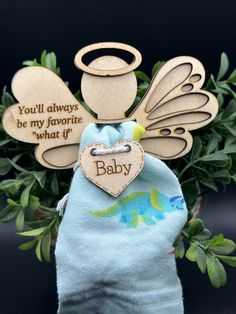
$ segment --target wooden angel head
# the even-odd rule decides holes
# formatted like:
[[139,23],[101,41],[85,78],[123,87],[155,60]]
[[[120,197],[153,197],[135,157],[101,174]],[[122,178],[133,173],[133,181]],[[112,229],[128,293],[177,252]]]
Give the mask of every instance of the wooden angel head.
[[[124,113],[132,106],[137,90],[137,83],[134,70],[141,62],[141,55],[136,49],[128,45],[117,43],[100,43],[84,47],[78,52],[75,58],[75,65],[84,71],[81,82],[81,91],[87,105],[95,113],[96,117],[88,112],[84,107],[72,94],[64,82],[55,74],[46,68],[38,67],[27,67],[17,72],[12,81],[12,91],[19,103],[9,107],[4,114],[3,123],[5,130],[13,137],[22,141],[38,144],[35,153],[39,162],[46,167],[59,169],[72,167],[77,160],[80,136],[84,128],[90,123],[117,123],[127,120],[135,120],[146,129],[141,144],[145,151],[161,159],[174,159],[184,155],[192,148],[192,137],[189,131],[200,128],[213,120],[218,110],[218,104],[216,99],[212,94],[201,89],[205,78],[205,72],[201,63],[196,58],[185,56],[174,58],[165,63],[155,75],[146,93],[132,113],[127,118]],[[85,65],[82,60],[83,56],[90,51],[105,48],[112,48],[125,50],[133,54],[133,61],[130,65],[120,58],[113,56],[102,56],[92,61],[89,65]]]
[[[134,101],[137,91],[137,81],[133,70],[141,63],[141,54],[134,48],[125,44],[115,43],[102,43],[88,46],[80,50],[75,57],[75,63],[77,67],[84,71],[81,82],[81,91],[86,104],[96,113],[99,120],[113,120],[124,119],[126,118],[125,113],[130,107]],[[125,50],[133,54],[134,59],[130,65],[122,59],[115,56],[103,56],[94,60],[87,67],[82,61],[83,55],[95,49],[112,48]]]

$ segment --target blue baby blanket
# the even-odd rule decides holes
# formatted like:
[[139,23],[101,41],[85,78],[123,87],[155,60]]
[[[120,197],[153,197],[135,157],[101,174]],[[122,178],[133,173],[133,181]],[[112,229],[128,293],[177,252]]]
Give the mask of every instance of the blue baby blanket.
[[[187,210],[178,179],[165,163],[145,153],[144,167],[136,179],[116,198],[108,194],[92,183],[84,176],[79,167],[75,170],[64,215],[60,226],[56,249],[57,278],[59,305],[58,314],[89,314],[101,314],[183,314],[182,288],[176,272],[175,256],[169,252],[173,251],[173,243],[187,220]],[[112,125],[101,125],[89,124],[82,134],[80,149],[91,143],[102,143],[110,147],[120,140],[127,139],[139,140],[142,134],[142,129],[133,121]]]

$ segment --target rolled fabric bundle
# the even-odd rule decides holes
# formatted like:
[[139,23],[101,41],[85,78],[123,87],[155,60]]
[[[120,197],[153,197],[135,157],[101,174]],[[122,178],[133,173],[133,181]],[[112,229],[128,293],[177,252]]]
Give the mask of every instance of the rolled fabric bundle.
[[[182,287],[177,275],[175,257],[173,253],[173,243],[187,220],[187,211],[186,206],[178,179],[165,163],[145,153],[144,167],[134,181],[116,198],[110,195],[88,180],[83,174],[80,168],[76,166],[69,193],[64,215],[60,227],[55,251],[57,271],[57,282],[59,303],[58,314],[64,314],[112,314],[179,314],[183,313]],[[82,134],[80,149],[91,143],[101,143],[111,147],[120,140],[133,139],[137,142],[142,135],[143,129],[133,121],[128,121],[120,124],[108,125],[89,124]]]

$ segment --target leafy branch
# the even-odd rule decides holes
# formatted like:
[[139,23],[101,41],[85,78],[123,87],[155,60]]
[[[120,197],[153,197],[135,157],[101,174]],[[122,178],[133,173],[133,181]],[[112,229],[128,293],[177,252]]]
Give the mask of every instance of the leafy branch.
[[23,65],[30,66],[40,66],[48,68],[58,75],[59,77],[60,75],[60,69],[61,68],[57,67],[57,60],[56,56],[54,52],[49,52],[48,54],[46,50],[45,49],[42,53],[39,61],[35,58],[32,60],[28,60],[23,62]]
[[[236,256],[229,256],[236,248],[236,244],[232,240],[226,239],[222,233],[213,237],[211,236],[211,232],[207,229],[206,229],[202,220],[198,218],[192,220],[192,219],[188,222],[181,232],[175,243],[176,257],[181,258],[185,256],[188,260],[192,262],[196,262],[201,272],[204,273],[207,271],[210,280],[215,289],[225,285],[227,281],[227,275],[224,267],[221,261],[233,267],[236,267]],[[191,212],[190,213],[190,217],[192,217]]]
[[[189,214],[188,221],[175,243],[176,257],[181,258],[185,257],[192,262],[196,262],[201,272],[203,273],[207,272],[212,285],[217,288],[225,285],[227,281],[227,275],[222,262],[236,268],[236,256],[228,256],[235,250],[236,246],[232,240],[225,239],[223,234],[212,237],[210,230],[206,229],[202,220],[196,217],[196,212],[192,209],[205,193],[212,191],[216,192],[223,186],[224,190],[229,183],[236,182],[236,94],[234,90],[236,83],[236,68],[225,78],[229,68],[229,61],[226,54],[222,52],[220,66],[217,76],[211,75],[205,88],[216,95],[219,103],[219,111],[215,119],[208,125],[194,132],[192,151],[180,159],[167,162],[169,167],[174,171],[180,181],[189,210]],[[162,66],[163,62],[158,61],[154,66],[152,70],[151,77],[140,71],[136,72],[136,76],[140,82],[138,92],[139,99],[144,95],[153,76],[158,69]]]

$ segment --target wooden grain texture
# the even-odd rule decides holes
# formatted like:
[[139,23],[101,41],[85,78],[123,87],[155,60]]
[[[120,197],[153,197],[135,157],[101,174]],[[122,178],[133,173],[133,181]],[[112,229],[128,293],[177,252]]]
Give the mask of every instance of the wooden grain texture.
[[104,150],[108,148],[105,144],[92,144],[88,145],[80,152],[79,157],[79,161],[80,167],[84,175],[92,182],[108,193],[116,197],[122,193],[127,187],[138,175],[142,169],[144,164],[144,153],[143,149],[139,143],[129,140],[123,140],[116,143],[112,148],[119,147],[123,147],[126,145],[130,145],[130,151],[126,152],[109,154],[101,156],[93,156],[91,153],[93,149],[100,149]]
[[[115,76],[102,77],[85,73],[83,74],[81,82],[81,89],[83,97],[88,106],[95,112],[97,113],[97,119],[106,120],[110,121],[113,117],[116,120],[121,119],[125,119],[125,113],[129,108],[135,99],[137,91],[137,81],[133,71],[126,74]],[[125,61],[117,57],[111,56],[104,56],[94,60],[94,61],[89,64],[90,68],[95,67],[98,69],[103,69],[107,70],[121,68],[127,65]]]
[[[89,45],[79,50],[75,57],[75,65],[80,69],[86,73],[87,73],[98,76],[116,76],[126,74],[133,71],[135,69],[139,66],[142,60],[142,57],[139,51],[133,47],[129,45],[123,43],[113,42],[99,42],[101,43],[97,43]],[[115,49],[127,51],[133,55],[133,60],[131,64],[124,64],[122,67],[118,68],[107,68],[101,69],[99,66],[97,69],[96,65],[92,66],[87,66],[83,63],[82,59],[84,55],[95,50],[100,50],[103,49]]]

